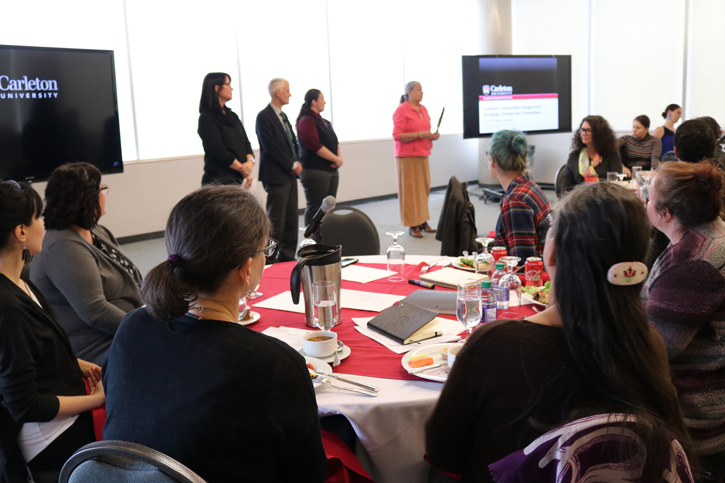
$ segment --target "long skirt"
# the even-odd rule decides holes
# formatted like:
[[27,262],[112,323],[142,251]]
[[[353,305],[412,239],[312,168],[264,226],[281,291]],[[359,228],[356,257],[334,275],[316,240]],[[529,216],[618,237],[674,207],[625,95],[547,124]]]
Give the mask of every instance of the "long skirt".
[[422,225],[430,218],[428,204],[430,189],[430,176],[428,155],[423,157],[396,157],[396,167],[398,187],[398,192],[401,216],[401,223],[405,226],[412,227]]

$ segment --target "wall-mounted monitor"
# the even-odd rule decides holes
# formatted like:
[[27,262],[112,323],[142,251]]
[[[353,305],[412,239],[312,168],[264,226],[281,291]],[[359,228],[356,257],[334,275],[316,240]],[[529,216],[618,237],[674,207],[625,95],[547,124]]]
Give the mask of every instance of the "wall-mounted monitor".
[[104,173],[115,173],[123,171],[113,51],[30,47],[0,45],[0,180],[46,180],[55,167],[72,162],[87,162],[96,166]]
[[462,56],[462,77],[464,128],[464,138],[487,137],[502,129],[514,129],[530,134],[571,132],[571,56],[481,56]]

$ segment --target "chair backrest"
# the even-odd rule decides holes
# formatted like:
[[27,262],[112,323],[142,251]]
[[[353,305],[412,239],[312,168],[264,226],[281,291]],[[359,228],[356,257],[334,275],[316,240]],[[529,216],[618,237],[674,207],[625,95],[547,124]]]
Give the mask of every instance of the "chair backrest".
[[560,199],[562,195],[562,186],[563,174],[566,167],[566,163],[558,169],[555,176],[555,192],[558,200],[559,199]]
[[74,453],[64,465],[60,474],[59,483],[89,483],[93,482],[116,483],[206,483],[204,479],[182,464],[170,457],[158,451],[136,443],[121,441],[110,440],[94,442],[84,446]]
[[351,207],[336,207],[325,216],[320,227],[321,242],[330,246],[342,245],[342,256],[380,255],[380,241],[378,232],[372,220],[361,210]]

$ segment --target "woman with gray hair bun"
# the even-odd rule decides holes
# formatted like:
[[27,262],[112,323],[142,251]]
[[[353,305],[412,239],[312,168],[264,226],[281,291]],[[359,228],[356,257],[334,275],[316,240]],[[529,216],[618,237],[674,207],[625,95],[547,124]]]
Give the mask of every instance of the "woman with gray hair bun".
[[412,80],[406,86],[406,93],[401,97],[399,106],[393,115],[394,128],[393,133],[401,219],[402,224],[409,227],[409,236],[422,237],[421,230],[428,232],[436,232],[428,223],[429,216],[428,201],[430,189],[430,174],[428,157],[432,147],[432,141],[439,138],[439,132],[432,133],[430,118],[426,108],[421,104],[423,93],[421,83]]

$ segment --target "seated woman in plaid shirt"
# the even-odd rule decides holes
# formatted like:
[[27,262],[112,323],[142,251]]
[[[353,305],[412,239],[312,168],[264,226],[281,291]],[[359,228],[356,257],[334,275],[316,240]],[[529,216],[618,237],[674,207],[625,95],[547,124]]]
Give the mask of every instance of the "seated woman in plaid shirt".
[[542,257],[545,239],[549,224],[547,218],[550,208],[546,197],[539,186],[531,179],[526,171],[528,144],[523,132],[508,130],[501,130],[493,135],[490,146],[489,159],[489,167],[492,177],[500,182],[505,192],[501,205],[501,213],[496,225],[495,238],[495,245],[506,247],[508,255],[520,257],[522,265],[528,257]]

